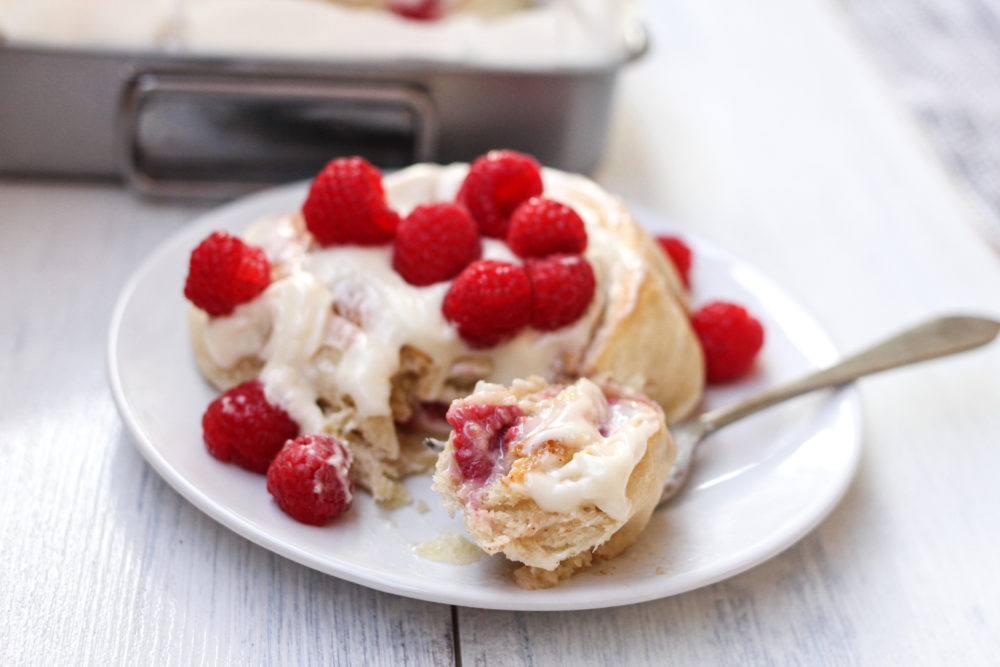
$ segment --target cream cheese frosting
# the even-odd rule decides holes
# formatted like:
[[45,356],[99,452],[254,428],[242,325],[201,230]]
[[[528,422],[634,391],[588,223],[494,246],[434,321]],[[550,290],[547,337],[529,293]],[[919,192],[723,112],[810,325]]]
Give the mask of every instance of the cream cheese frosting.
[[[425,287],[410,286],[391,266],[391,246],[371,247],[344,246],[325,248],[313,247],[298,214],[261,219],[248,230],[245,240],[262,248],[274,266],[275,280],[258,298],[237,308],[232,315],[209,319],[203,330],[205,347],[214,364],[229,368],[241,358],[254,355],[265,362],[259,376],[268,397],[284,408],[307,431],[330,430],[316,399],[334,389],[348,398],[358,417],[391,416],[391,382],[400,365],[400,351],[408,345],[434,360],[435,369],[427,379],[429,400],[451,400],[444,384],[463,363],[471,363],[481,371],[477,379],[503,384],[534,374],[573,374],[573,366],[592,339],[601,311],[612,290],[621,289],[615,272],[638,269],[643,261],[634,251],[614,241],[615,216],[625,209],[588,179],[545,168],[543,175],[544,195],[573,206],[584,221],[589,240],[585,255],[594,269],[597,287],[593,301],[579,321],[550,333],[527,328],[507,342],[486,350],[469,348],[443,316],[440,306],[450,283],[444,282]],[[462,165],[416,165],[384,178],[388,203],[403,216],[420,203],[453,200],[468,167]],[[485,238],[483,257],[516,261],[504,243]],[[316,354],[322,349],[334,354]]]
[[546,511],[566,513],[591,503],[616,521],[625,521],[631,514],[632,504],[625,492],[633,470],[645,453],[648,440],[660,427],[662,419],[652,405],[631,399],[622,399],[609,403],[601,389],[593,382],[584,378],[567,387],[554,397],[542,400],[524,424],[520,441],[523,454],[528,455],[547,442],[553,441],[576,447],[571,459],[564,463],[554,463],[552,459],[540,458],[540,464],[524,475],[523,482],[512,484]]

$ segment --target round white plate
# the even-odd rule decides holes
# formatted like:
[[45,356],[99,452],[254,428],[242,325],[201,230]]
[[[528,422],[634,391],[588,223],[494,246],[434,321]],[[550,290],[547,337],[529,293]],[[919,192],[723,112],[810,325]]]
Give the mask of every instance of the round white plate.
[[[299,524],[281,513],[266,491],[264,477],[212,459],[202,443],[200,416],[216,394],[197,371],[188,343],[182,291],[190,250],[215,228],[239,232],[260,216],[296,209],[304,199],[306,184],[293,184],[248,197],[208,213],[163,244],[130,278],[115,307],[108,342],[110,381],[117,407],[138,449],[158,473],[184,497],[220,523],[261,546],[317,570],[376,589],[420,599],[475,607],[521,610],[563,610],[607,607],[661,598],[710,584],[748,569],[786,549],[816,526],[837,503],[853,476],[860,450],[860,407],[853,388],[802,398],[730,426],[702,444],[690,485],[666,507],[657,512],[638,543],[620,557],[578,575],[554,589],[524,592],[513,584],[502,556],[487,557],[467,566],[434,562],[414,555],[413,546],[449,533],[465,535],[460,518],[446,515],[426,476],[411,477],[406,484],[416,502],[395,510],[382,510],[362,491],[349,513],[322,529]],[[751,265],[687,234],[696,256],[693,300],[696,305],[715,298],[739,301],[762,319],[767,338],[756,371],[741,383],[708,391],[706,407],[721,405],[758,389],[833,361],[838,357],[828,337],[804,309]],[[639,219],[656,232],[670,229],[646,213]]]

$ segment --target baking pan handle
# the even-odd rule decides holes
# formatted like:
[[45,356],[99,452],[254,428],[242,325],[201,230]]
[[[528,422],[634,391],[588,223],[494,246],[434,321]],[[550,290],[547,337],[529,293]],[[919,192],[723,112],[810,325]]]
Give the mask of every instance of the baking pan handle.
[[144,195],[221,198],[234,196],[262,186],[312,176],[330,157],[363,154],[381,167],[393,167],[433,159],[438,149],[438,117],[428,95],[416,86],[396,83],[281,79],[242,74],[224,75],[144,72],[132,77],[123,94],[118,120],[118,168],[129,186]]

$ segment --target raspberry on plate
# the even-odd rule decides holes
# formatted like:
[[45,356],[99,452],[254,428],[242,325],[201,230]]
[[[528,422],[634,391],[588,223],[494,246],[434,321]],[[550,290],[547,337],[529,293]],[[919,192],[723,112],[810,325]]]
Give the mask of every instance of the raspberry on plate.
[[689,247],[682,239],[672,236],[659,236],[656,239],[679,273],[685,288],[690,288],[690,271],[692,263],[692,253]]
[[583,221],[574,209],[560,202],[542,197],[532,197],[520,205],[511,216],[506,238],[508,246],[519,257],[543,257],[554,254],[578,254],[583,252],[587,245],[587,236]]
[[349,472],[352,460],[351,453],[343,443],[325,434],[302,435],[283,447],[267,470],[267,489],[282,510],[297,521],[312,525],[323,525],[329,520],[342,514],[350,508],[353,496],[353,484]]
[[531,309],[531,286],[525,270],[516,264],[494,260],[481,259],[471,264],[455,279],[444,298],[442,311],[446,319],[455,325],[460,336],[472,347],[483,348],[491,347],[513,336],[528,323]]
[[388,0],[388,9],[394,13],[404,18],[421,21],[431,21],[441,19],[446,13],[446,8],[444,0]]
[[482,249],[477,226],[465,208],[454,203],[443,202],[417,206],[397,227],[393,250],[393,268],[409,283],[419,287],[454,278],[469,264],[480,257]]
[[529,259],[526,263],[526,270],[532,286],[532,303],[530,323],[534,328],[544,331],[555,330],[574,322],[584,313],[591,302],[596,288],[596,282],[593,270],[588,261],[579,255],[555,255],[542,259]]
[[230,461],[250,471],[264,473],[275,456],[285,443],[299,434],[299,426],[283,409],[268,402],[261,383],[257,380],[252,380],[227,391],[211,403],[202,417],[203,437],[210,454],[221,461]]
[[763,344],[764,330],[759,321],[744,308],[736,304],[722,301],[714,301],[697,310],[692,316],[691,322],[704,350],[707,380],[711,383],[719,383],[733,380],[745,374],[750,368]]
[[454,401],[445,418],[455,431],[451,441],[454,451],[454,457],[464,480],[483,482],[487,480],[494,470],[498,461],[504,454],[504,441],[507,434],[524,415],[517,405],[501,405],[472,403],[465,401]]
[[307,227],[320,246],[345,245],[380,245],[388,242],[392,238],[400,217],[388,207],[384,195],[381,172],[361,157],[336,158],[329,162],[312,183],[302,210]]
[[200,243],[191,254],[184,292],[186,298],[213,317],[231,314],[237,305],[250,301],[262,292],[271,283],[271,265],[262,249],[247,244],[240,239],[223,231],[216,231]]
[[543,187],[539,163],[530,156],[508,150],[494,150],[476,159],[471,165],[457,195],[457,201],[468,209],[484,236],[501,239],[505,238],[510,216],[520,204],[531,197],[541,195]]

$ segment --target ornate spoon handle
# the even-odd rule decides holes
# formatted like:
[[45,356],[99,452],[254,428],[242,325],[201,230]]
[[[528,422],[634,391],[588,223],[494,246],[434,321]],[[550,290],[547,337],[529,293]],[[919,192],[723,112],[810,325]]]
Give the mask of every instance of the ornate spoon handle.
[[1000,333],[1000,322],[984,318],[965,316],[949,316],[932,320],[905,331],[822,370],[764,391],[738,403],[706,412],[696,419],[705,426],[705,435],[743,417],[786,400],[817,389],[841,385],[863,376],[975,348],[990,342]]

